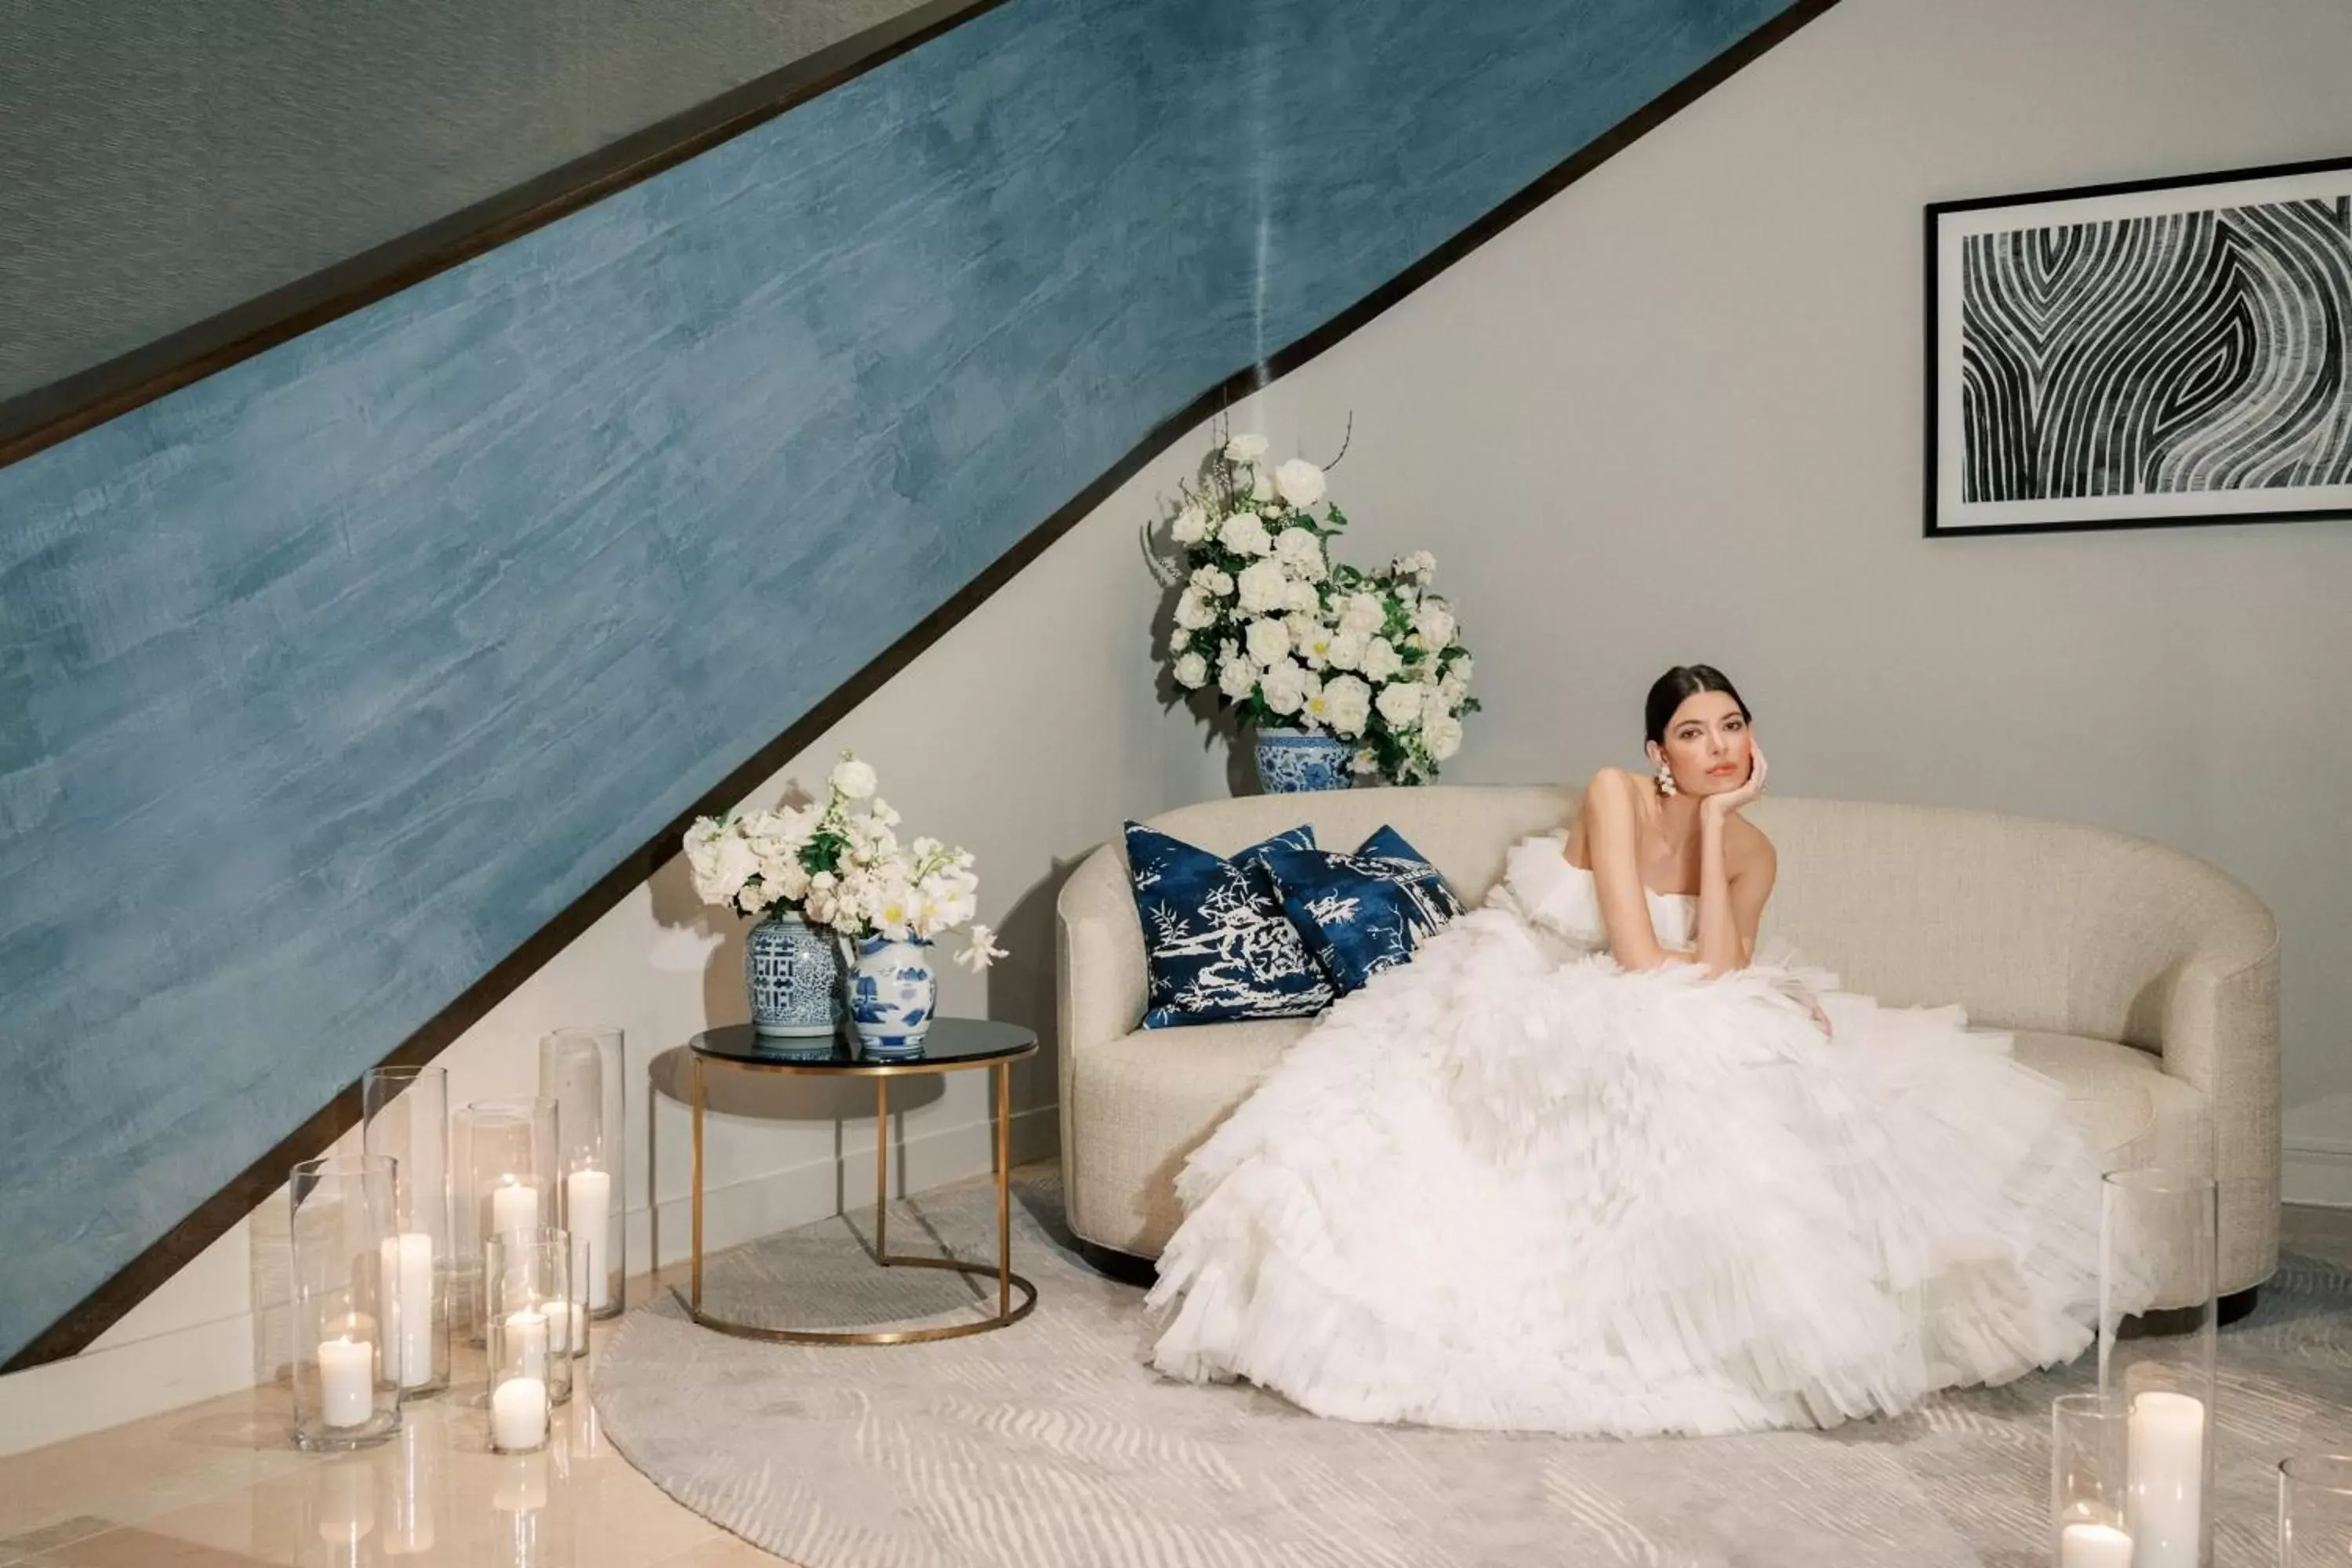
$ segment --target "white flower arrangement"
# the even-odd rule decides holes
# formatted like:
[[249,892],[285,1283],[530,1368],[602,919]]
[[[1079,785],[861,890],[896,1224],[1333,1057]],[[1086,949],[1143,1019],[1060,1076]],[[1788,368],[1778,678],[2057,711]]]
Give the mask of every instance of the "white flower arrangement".
[[[873,768],[845,750],[830,773],[825,803],[696,819],[683,841],[698,896],[751,916],[786,910],[854,944],[864,938],[925,942],[973,920],[978,883],[971,853],[924,836],[901,845],[895,831],[902,818],[879,795]],[[1003,955],[990,927],[973,922],[965,947],[953,959],[976,973]]]
[[1480,708],[1468,692],[1473,666],[1450,605],[1429,589],[1436,561],[1423,550],[1369,574],[1331,559],[1330,542],[1348,524],[1344,512],[1328,500],[1326,468],[1299,458],[1269,466],[1266,437],[1245,433],[1231,437],[1203,467],[1202,483],[1183,486],[1169,530],[1178,556],[1151,555],[1157,575],[1178,592],[1167,653],[1171,679],[1187,692],[1205,692],[1259,729],[1291,728],[1356,742],[1355,769],[1399,784],[1432,778],[1462,744],[1461,717]]

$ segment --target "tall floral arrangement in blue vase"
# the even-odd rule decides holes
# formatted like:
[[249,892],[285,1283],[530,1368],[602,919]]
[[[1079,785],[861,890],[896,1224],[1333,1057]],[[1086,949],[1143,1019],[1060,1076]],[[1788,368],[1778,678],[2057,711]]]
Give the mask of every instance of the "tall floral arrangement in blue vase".
[[978,973],[1003,953],[991,928],[975,921],[978,884],[971,854],[925,836],[899,842],[900,815],[878,795],[875,770],[846,750],[830,773],[824,802],[696,820],[684,843],[698,896],[762,920],[747,941],[746,968],[755,1031],[779,1037],[830,1037],[847,1024],[867,1055],[918,1055],[937,1005],[933,942],[956,928],[970,924],[967,944],[953,959]]
[[1346,787],[1352,772],[1402,784],[1432,778],[1462,744],[1462,716],[1479,707],[1468,691],[1472,665],[1451,605],[1431,589],[1435,560],[1423,550],[1367,573],[1333,559],[1333,543],[1349,521],[1328,496],[1328,470],[1302,457],[1274,462],[1265,436],[1246,433],[1226,437],[1180,494],[1165,527],[1173,554],[1146,546],[1157,577],[1176,594],[1165,657],[1173,683],[1228,711],[1255,734],[1260,779],[1270,791]]

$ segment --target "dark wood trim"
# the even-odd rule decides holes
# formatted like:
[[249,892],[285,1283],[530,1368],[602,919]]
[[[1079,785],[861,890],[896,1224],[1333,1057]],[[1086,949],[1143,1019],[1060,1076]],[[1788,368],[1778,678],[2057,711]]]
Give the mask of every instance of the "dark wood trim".
[[919,5],[492,197],[122,355],[0,403],[0,467],[6,466],[457,266],[683,163],[1003,4],[1005,0],[929,0]]
[[1929,539],[2078,533],[2304,521],[2352,517],[2352,510],[2338,504],[2258,510],[2152,514],[2097,520],[1948,525],[1943,524],[1937,482],[1941,454],[1938,397],[1940,393],[1940,222],[1947,215],[2210,185],[2220,187],[2260,180],[2352,170],[2352,157],[2339,156],[2283,163],[2067,187],[2042,191],[1925,204],[1923,255],[1926,290],[1922,319],[1925,341],[1923,536]]
[[[1207,419],[1332,347],[1836,4],[1837,0],[1801,0],[1349,308],[1257,365],[1241,369],[1155,426],[1137,446],[797,721],[755,752],[384,1058],[385,1065],[420,1065],[448,1046],[675,855],[693,818],[728,809],[856,709],[1111,496],[1128,479]],[[12,1359],[1,1373],[76,1353],[278,1188],[292,1163],[312,1156],[358,1120],[356,1081]]]

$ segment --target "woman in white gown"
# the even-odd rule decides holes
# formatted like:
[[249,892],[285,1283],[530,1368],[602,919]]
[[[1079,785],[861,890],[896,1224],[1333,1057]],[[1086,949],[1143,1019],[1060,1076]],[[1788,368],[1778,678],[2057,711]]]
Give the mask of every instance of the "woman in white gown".
[[1829,976],[1753,962],[1757,929],[1775,877],[1773,847],[1738,812],[1763,793],[1767,770],[1737,691],[1703,665],[1669,671],[1652,690],[1645,720],[1656,783],[1603,769],[1571,828],[1520,842],[1489,898],[1332,1009],[1189,1160],[1177,1184],[1188,1215],[1160,1258],[1154,1365],[1181,1379],[1247,1378],[1319,1415],[1360,1420],[1629,1436],[1819,1425],[1905,1409],[1934,1389],[2004,1380],[2075,1356],[2093,1338],[2099,1175],[2054,1083],[2011,1058],[2008,1037],[1968,1032],[1959,1008],[1892,1009],[1835,991]]

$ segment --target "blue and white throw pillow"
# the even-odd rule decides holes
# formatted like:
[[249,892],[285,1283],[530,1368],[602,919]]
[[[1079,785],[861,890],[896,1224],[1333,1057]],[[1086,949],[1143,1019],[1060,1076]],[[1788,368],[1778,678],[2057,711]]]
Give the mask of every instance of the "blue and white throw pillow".
[[1132,821],[1124,826],[1131,886],[1143,930],[1149,967],[1147,1027],[1164,1027],[1235,1020],[1307,1016],[1320,1011],[1333,1000],[1333,990],[1278,902],[1262,860],[1274,852],[1311,852],[1316,840],[1310,826],[1294,828],[1224,858]]
[[1376,973],[1409,962],[1419,943],[1461,913],[1461,905],[1441,876],[1393,827],[1383,826],[1351,854],[1318,849],[1284,847],[1268,852],[1265,861],[1285,911],[1341,996],[1360,989]]

